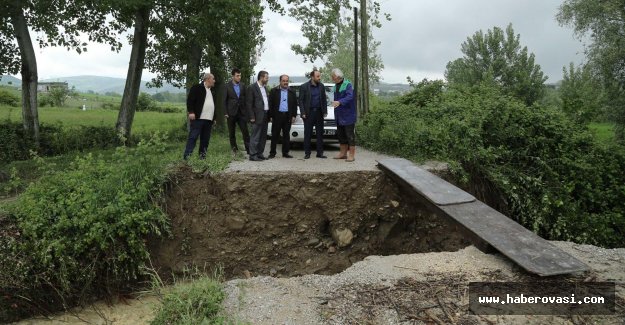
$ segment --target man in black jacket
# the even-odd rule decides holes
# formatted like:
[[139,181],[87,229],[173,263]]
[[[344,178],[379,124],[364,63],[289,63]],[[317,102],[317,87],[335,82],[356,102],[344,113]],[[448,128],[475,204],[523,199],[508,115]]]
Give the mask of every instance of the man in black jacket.
[[305,159],[309,159],[311,151],[311,140],[313,127],[315,127],[316,137],[316,158],[327,158],[323,153],[323,145],[324,119],[327,115],[327,98],[324,85],[320,81],[320,72],[316,69],[311,72],[311,79],[300,86],[299,100],[300,114],[304,122],[304,141]]
[[213,124],[215,108],[214,101],[213,87],[215,82],[214,75],[205,72],[202,76],[202,82],[191,87],[187,99],[187,105],[188,117],[190,121],[190,129],[188,139],[183,157],[186,160],[193,151],[198,137],[200,138],[199,155],[201,159],[205,159],[210,137],[211,131]]
[[280,75],[280,85],[272,89],[269,96],[269,117],[272,124],[272,129],[271,146],[269,158],[274,158],[276,154],[276,148],[280,132],[282,132],[282,156],[285,158],[294,158],[289,154],[290,140],[290,132],[291,124],[294,122],[297,115],[297,100],[295,92],[289,88],[289,75]]
[[227,124],[231,148],[233,153],[236,154],[238,150],[235,133],[237,123],[242,133],[246,153],[249,154],[249,143],[250,139],[249,135],[245,105],[245,86],[241,81],[241,71],[236,68],[232,70],[232,80],[225,85],[223,98],[225,111],[226,111],[225,116],[227,120]]
[[264,152],[267,138],[268,116],[269,105],[268,100],[269,91],[266,86],[269,78],[267,71],[260,71],[256,82],[249,86],[246,95],[246,105],[250,123],[252,123],[252,132],[250,140],[250,148],[249,159],[252,161],[262,161],[267,159],[263,154]]

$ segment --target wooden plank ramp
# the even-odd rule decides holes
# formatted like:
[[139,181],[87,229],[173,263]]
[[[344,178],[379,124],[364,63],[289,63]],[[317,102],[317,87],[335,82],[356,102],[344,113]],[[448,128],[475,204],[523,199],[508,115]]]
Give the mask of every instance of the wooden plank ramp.
[[[420,200],[425,202],[439,214],[461,227],[473,241],[477,239],[486,243],[513,261],[528,272],[542,276],[549,276],[582,272],[589,270],[587,265],[554,245],[525,228],[513,220],[493,209],[461,189],[405,159],[401,158],[389,158],[378,161],[378,166],[400,185],[411,190]],[[476,243],[478,247],[483,247],[482,243]]]

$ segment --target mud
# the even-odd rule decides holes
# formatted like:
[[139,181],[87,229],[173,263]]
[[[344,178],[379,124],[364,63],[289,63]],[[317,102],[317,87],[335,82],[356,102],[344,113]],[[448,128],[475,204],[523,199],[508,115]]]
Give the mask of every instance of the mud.
[[445,223],[418,203],[403,195],[397,185],[380,172],[370,171],[326,173],[261,173],[224,173],[213,175],[199,175],[183,169],[174,176],[164,207],[172,222],[172,237],[150,241],[152,263],[163,276],[197,267],[207,270],[221,268],[226,279],[266,275],[288,277],[309,274],[335,274],[370,255],[385,255],[445,251],[455,251],[470,244],[453,227]]

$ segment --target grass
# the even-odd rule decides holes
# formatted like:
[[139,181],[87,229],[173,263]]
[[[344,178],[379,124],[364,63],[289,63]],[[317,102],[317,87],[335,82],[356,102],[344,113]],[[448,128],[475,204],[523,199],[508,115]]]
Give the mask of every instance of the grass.
[[601,142],[605,143],[609,143],[614,141],[614,124],[607,122],[593,122],[589,124],[589,129],[595,133],[597,139]]
[[[0,171],[8,175],[15,174],[8,182],[0,182],[0,198],[13,196],[23,191],[30,183],[35,181],[45,173],[50,173],[61,172],[72,162],[79,156],[84,156],[90,153],[96,156],[100,155],[105,159],[112,157],[115,151],[115,147],[108,149],[97,149],[80,152],[76,152],[50,157],[38,157],[34,159],[19,161],[14,161],[0,167]],[[230,152],[230,145],[227,137],[220,133],[213,133],[211,137],[206,160],[199,160],[195,152],[189,159],[188,164],[197,172],[218,172],[225,169],[233,158]],[[165,143],[165,153],[161,156],[163,162],[174,162],[182,159],[185,143],[184,141],[176,141],[170,140]],[[242,159],[243,156],[238,156],[234,159]],[[195,148],[197,153],[199,142]]]
[[[39,109],[39,119],[41,124],[48,124],[59,123],[63,125],[107,126],[114,127],[117,120],[118,111],[114,110],[96,109],[83,111],[77,108],[63,107],[44,107]],[[137,112],[136,111],[133,123],[132,130],[133,134],[139,134],[162,130],[167,130],[178,127],[183,128],[185,124],[185,115],[181,113],[138,112]],[[0,106],[0,119],[9,120],[15,122],[21,122],[21,107],[16,107]]]
[[221,310],[221,304],[225,297],[225,294],[220,279],[202,275],[192,281],[179,283],[172,287],[164,290],[165,292],[162,297],[162,304],[157,311],[155,318],[151,323],[155,325],[166,324],[225,324],[225,319],[218,315]]

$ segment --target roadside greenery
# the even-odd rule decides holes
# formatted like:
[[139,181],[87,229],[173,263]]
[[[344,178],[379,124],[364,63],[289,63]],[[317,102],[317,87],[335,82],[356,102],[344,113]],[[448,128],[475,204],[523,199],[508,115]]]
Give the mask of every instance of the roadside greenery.
[[49,108],[40,111],[41,128],[41,137],[38,149],[19,121],[19,110],[9,110],[6,120],[0,122],[0,165],[13,161],[29,159],[33,153],[43,156],[51,156],[76,151],[110,148],[123,143],[134,144],[156,132],[167,134],[169,138],[180,140],[186,137],[186,128],[183,115],[171,113],[143,112],[137,112],[136,130],[130,139],[121,139],[113,127],[117,112],[106,110],[97,110],[79,111],[75,109],[63,108]]
[[586,127],[572,121],[558,109],[538,105],[528,106],[520,99],[512,97],[502,88],[490,83],[479,84],[475,86],[447,85],[425,80],[417,85],[412,92],[391,103],[382,103],[373,108],[358,130],[359,139],[370,148],[416,160],[437,159],[451,162],[457,177],[463,183],[476,183],[488,188],[492,197],[503,198],[498,202],[489,202],[529,229],[548,239],[565,240],[608,247],[625,247],[625,173],[625,149],[617,144],[597,141]]
[[[0,205],[0,323],[37,313],[47,313],[91,301],[95,298],[124,292],[146,278],[146,264],[148,260],[146,238],[162,236],[168,232],[168,218],[160,208],[162,195],[172,169],[181,158],[183,146],[182,142],[169,142],[165,136],[157,134],[142,141],[134,148],[120,147],[100,154],[96,152],[77,156],[70,164],[56,165],[48,158],[35,157],[40,176],[13,202]],[[219,134],[212,137],[207,160],[200,161],[193,157],[190,162],[195,171],[218,171],[226,167],[231,158],[228,140]]]

